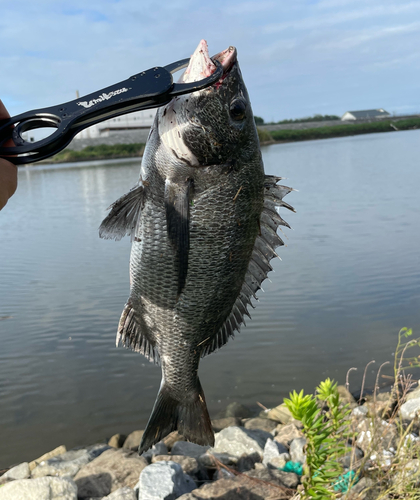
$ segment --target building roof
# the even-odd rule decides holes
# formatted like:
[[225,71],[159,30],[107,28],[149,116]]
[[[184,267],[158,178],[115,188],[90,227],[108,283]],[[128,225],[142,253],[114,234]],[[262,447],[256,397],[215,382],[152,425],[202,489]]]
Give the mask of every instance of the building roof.
[[390,113],[381,108],[377,109],[366,110],[356,111],[349,111],[344,114],[350,114],[353,116],[357,119],[362,119],[380,117],[390,116]]

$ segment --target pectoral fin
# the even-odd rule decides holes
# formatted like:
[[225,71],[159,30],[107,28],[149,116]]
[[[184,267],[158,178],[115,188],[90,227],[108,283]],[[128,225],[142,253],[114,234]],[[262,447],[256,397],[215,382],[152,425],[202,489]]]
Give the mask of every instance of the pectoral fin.
[[111,209],[109,214],[103,221],[99,229],[99,237],[106,239],[113,239],[118,240],[127,235],[134,237],[144,200],[144,189],[141,185],[134,188],[128,193],[120,198],[109,207]]
[[167,233],[173,247],[178,271],[178,297],[185,286],[188,271],[189,239],[189,209],[192,186],[192,180],[188,179],[180,182],[175,182],[167,180],[165,186],[165,203],[167,226]]

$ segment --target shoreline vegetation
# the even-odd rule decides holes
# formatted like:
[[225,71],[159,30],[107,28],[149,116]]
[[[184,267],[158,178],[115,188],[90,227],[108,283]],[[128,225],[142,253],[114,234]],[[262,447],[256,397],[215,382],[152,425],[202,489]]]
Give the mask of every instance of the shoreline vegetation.
[[[413,117],[405,119],[385,119],[367,123],[343,124],[338,124],[313,127],[313,128],[270,130],[257,125],[258,133],[261,145],[322,139],[383,132],[391,132],[409,130],[420,129],[420,117]],[[126,158],[133,157],[141,157],[143,153],[145,144],[141,143],[135,143],[131,144],[120,144],[108,145],[104,144],[89,146],[77,151],[71,149],[67,149],[50,158],[50,159],[39,162],[41,164],[51,164],[86,161]],[[328,119],[324,121],[328,124]]]

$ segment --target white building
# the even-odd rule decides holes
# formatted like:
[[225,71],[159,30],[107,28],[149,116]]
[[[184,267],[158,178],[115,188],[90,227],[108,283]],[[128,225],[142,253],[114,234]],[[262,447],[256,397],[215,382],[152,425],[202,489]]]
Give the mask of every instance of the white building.
[[156,112],[156,109],[151,109],[147,110],[144,110],[122,115],[118,117],[103,121],[81,131],[74,139],[77,139],[108,137],[114,133],[130,130],[143,129],[148,129],[152,126]]
[[349,111],[344,114],[341,118],[342,121],[351,120],[368,119],[372,119],[389,117],[391,115],[383,109],[379,108],[380,109],[376,109],[357,111]]

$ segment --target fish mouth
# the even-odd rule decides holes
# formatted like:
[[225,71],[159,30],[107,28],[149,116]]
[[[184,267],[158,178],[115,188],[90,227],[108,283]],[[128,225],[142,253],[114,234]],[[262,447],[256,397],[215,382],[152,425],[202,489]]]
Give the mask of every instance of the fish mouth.
[[236,61],[237,57],[237,52],[235,47],[231,46],[221,52],[210,58],[208,49],[208,45],[205,40],[201,40],[196,49],[192,55],[188,66],[182,77],[182,82],[187,83],[199,81],[212,75],[216,69],[214,61],[218,61],[222,66],[223,70],[223,74],[219,81],[214,84],[216,86],[223,81]]

